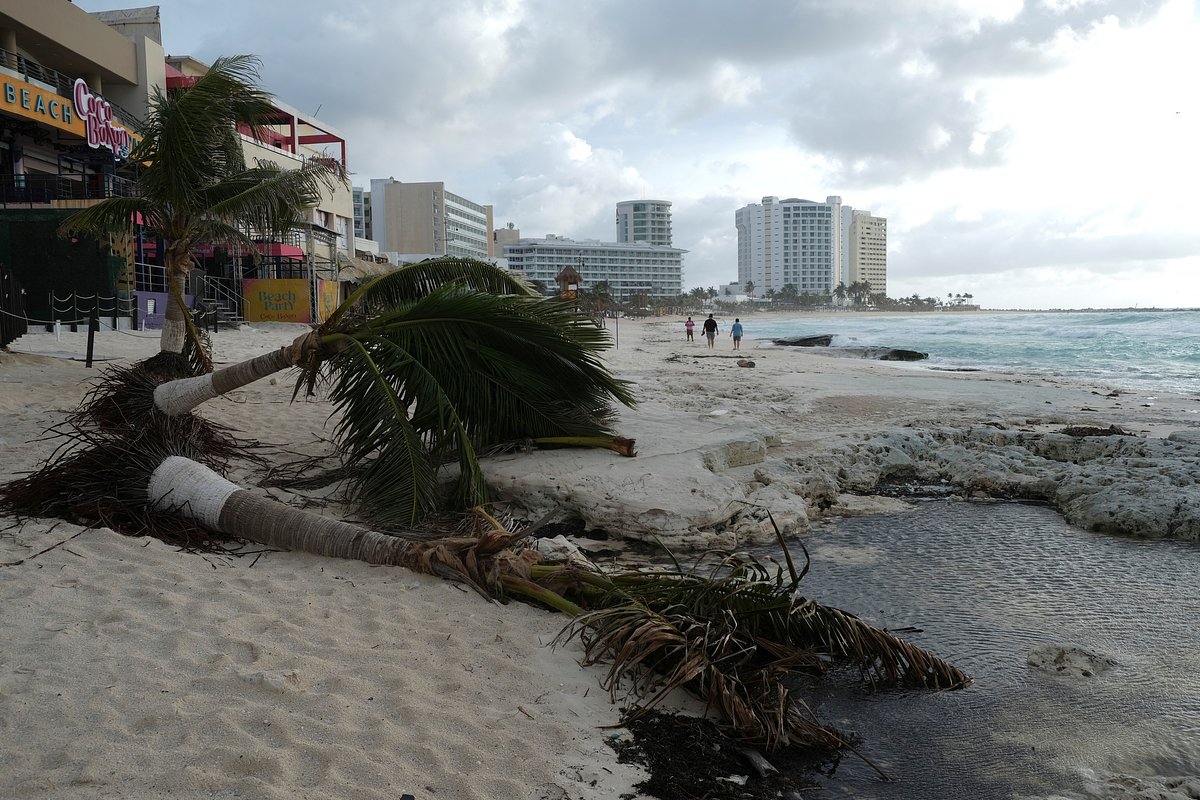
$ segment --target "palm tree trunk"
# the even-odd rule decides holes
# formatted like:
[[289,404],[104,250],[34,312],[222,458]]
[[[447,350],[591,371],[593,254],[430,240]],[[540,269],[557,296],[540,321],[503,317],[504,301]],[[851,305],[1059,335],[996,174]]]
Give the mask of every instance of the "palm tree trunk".
[[160,351],[167,352],[182,353],[186,335],[185,304],[184,300],[187,270],[183,268],[183,262],[169,250],[165,257],[168,296],[160,339]]
[[154,394],[155,405],[168,416],[175,416],[189,412],[204,402],[246,385],[269,375],[300,363],[313,348],[320,346],[320,340],[314,331],[294,339],[292,344],[271,352],[204,375],[170,381],[156,386]]
[[270,546],[295,550],[326,556],[361,560],[369,563],[417,567],[421,560],[419,550],[412,542],[398,537],[374,532],[360,526],[307,512],[257,495],[230,482],[201,464],[173,455],[165,459],[150,477],[148,488],[151,504],[158,509],[194,519],[210,529]]

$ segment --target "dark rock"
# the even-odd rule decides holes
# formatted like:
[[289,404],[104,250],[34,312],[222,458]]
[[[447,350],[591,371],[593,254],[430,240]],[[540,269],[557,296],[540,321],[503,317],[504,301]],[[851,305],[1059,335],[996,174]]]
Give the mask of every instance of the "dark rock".
[[928,358],[928,353],[905,349],[894,348],[883,351],[877,358],[886,361],[914,361],[923,360]]
[[773,340],[774,344],[784,346],[813,347],[826,347],[830,346],[833,336],[831,333],[826,335],[819,335],[778,339]]
[[1095,426],[1078,425],[1065,427],[1060,432],[1067,435],[1076,437],[1097,436],[1123,436],[1134,435],[1129,432],[1114,424],[1106,428]]

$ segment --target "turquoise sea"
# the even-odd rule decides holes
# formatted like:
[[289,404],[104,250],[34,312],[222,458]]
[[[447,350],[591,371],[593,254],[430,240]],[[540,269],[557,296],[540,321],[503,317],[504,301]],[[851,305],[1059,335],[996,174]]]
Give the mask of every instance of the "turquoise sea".
[[[1200,397],[1200,311],[977,312],[941,312],[914,314],[799,314],[793,318],[745,319],[746,336],[758,340],[807,335],[834,334],[833,345],[897,347],[927,352],[930,359],[918,363],[922,368],[966,369],[1066,377],[1144,393],[1171,392]],[[723,319],[723,327],[733,319]]]

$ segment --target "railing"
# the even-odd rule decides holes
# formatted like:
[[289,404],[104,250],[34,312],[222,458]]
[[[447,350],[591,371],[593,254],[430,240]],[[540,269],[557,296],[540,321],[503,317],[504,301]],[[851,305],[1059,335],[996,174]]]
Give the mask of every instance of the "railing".
[[[0,48],[0,65],[20,74],[27,81],[36,81],[53,87],[60,96],[73,100],[75,79],[16,53]],[[136,129],[140,127],[141,120],[118,105],[105,98],[118,120]]]
[[26,205],[48,204],[56,200],[103,199],[114,197],[129,197],[137,195],[135,183],[123,177],[101,174],[75,176],[57,175],[17,175],[0,177],[0,205],[6,206],[11,204]]
[[231,286],[232,281],[207,276],[203,276],[203,298],[213,302],[219,306],[225,317],[231,321],[238,322],[242,321],[242,297],[240,292],[234,290]]
[[141,262],[135,262],[135,286],[137,291],[165,293],[168,291],[165,266]]

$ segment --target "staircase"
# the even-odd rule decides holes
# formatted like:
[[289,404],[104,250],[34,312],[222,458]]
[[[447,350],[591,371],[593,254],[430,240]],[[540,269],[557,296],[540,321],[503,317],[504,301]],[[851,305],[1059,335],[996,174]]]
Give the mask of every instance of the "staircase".
[[245,318],[241,315],[242,301],[241,296],[229,289],[227,285],[220,281],[207,276],[202,276],[203,291],[198,294],[196,307],[203,321],[218,328],[222,326],[235,329],[243,323]]

